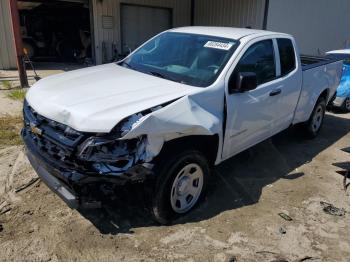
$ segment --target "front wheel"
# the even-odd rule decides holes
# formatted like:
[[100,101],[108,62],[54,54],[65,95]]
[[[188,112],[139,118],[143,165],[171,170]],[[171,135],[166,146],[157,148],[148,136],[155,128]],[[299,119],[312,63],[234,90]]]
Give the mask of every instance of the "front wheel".
[[323,124],[324,117],[326,109],[326,100],[322,97],[318,99],[318,100],[308,121],[304,124],[306,135],[309,138],[316,138],[319,133]]
[[193,209],[203,196],[205,191],[210,170],[206,159],[199,151],[187,151],[180,154],[163,158],[163,160],[156,169],[157,182],[156,183],[152,198],[151,211],[156,221],[162,224],[168,224],[173,220],[188,212]]

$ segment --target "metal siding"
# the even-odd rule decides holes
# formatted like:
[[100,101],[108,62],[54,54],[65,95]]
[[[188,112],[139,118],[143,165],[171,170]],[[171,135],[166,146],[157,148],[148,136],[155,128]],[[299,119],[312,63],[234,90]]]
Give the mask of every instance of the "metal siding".
[[[96,63],[100,64],[107,61],[103,61],[102,52],[102,43],[105,42],[107,51],[107,58],[112,60],[113,54],[112,45],[115,44],[120,52],[121,48],[121,37],[120,14],[120,3],[159,7],[172,8],[172,17],[173,27],[185,26],[190,24],[190,10],[191,0],[102,0],[104,1],[97,0],[93,0],[94,25],[95,35]],[[114,22],[114,29],[103,29],[102,24],[102,16],[107,15],[113,16]]]
[[[147,40],[153,36],[161,32],[170,28],[172,23],[171,18],[171,11],[167,8],[150,7],[131,5],[127,5],[123,4],[121,7],[121,32],[122,38],[121,40],[123,53],[127,52],[128,48],[134,49]],[[142,24],[142,28],[140,28],[139,24]]]
[[9,0],[0,0],[0,69],[11,69],[16,68],[16,58],[15,49],[13,41],[13,34],[10,15]]
[[195,21],[195,25],[212,26],[224,26],[245,27],[250,26],[256,29],[262,29],[264,16],[265,0],[215,0],[217,1],[209,0],[196,0]]
[[296,0],[292,1],[288,0],[270,0],[267,25],[267,29],[276,31],[285,32],[294,35],[297,41],[302,53],[306,54],[315,55],[323,54],[324,52],[336,49],[342,49],[350,44],[349,14],[350,6],[350,0]]

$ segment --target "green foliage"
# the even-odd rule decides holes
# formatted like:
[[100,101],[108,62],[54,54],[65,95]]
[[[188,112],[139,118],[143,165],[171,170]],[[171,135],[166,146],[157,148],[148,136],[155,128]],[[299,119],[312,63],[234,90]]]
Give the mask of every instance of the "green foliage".
[[15,89],[7,93],[7,97],[8,97],[14,100],[24,100],[26,94],[26,90],[22,89]]
[[1,83],[4,89],[10,89],[12,86],[11,82],[8,80],[5,80],[1,81]]

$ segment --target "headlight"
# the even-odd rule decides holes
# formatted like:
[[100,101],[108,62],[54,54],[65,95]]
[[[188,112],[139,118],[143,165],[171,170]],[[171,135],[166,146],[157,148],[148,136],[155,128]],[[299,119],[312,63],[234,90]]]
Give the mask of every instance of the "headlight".
[[93,165],[98,172],[103,173],[107,173],[124,171],[132,166],[140,160],[142,160],[145,149],[145,145],[144,138],[129,140],[120,140],[98,137],[91,137],[81,144],[78,150],[77,157],[81,160],[91,162],[93,162]]
[[130,140],[126,141],[120,140],[112,140],[104,138],[95,137],[91,137],[84,142],[82,144],[79,148],[78,153],[78,158],[82,160],[88,161],[99,162],[115,162],[118,157],[129,155],[134,151],[138,140]]
[[162,108],[165,104],[163,104],[132,115],[126,118],[113,128],[109,135],[101,134],[101,136],[97,135],[89,138],[80,145],[78,149],[77,158],[84,161],[93,162],[92,165],[101,173],[107,173],[111,171],[119,172],[122,169],[126,169],[139,162],[144,162],[146,158],[146,147],[147,141],[146,136],[139,137],[134,139],[126,140],[119,140],[131,130],[147,115]]

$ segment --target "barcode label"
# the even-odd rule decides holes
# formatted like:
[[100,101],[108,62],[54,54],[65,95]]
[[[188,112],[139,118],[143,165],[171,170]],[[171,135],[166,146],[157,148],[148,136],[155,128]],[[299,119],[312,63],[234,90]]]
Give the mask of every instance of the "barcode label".
[[224,50],[229,50],[233,45],[233,43],[216,42],[214,41],[209,41],[203,46],[207,48],[212,48]]

